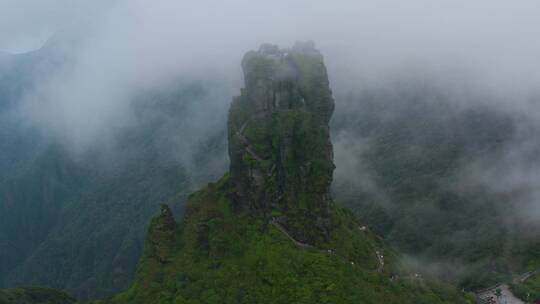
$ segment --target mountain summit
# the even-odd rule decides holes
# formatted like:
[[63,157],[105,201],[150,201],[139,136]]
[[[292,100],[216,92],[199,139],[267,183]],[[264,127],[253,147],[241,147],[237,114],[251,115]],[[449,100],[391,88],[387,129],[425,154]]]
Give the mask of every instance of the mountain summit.
[[330,141],[329,122],[334,109],[334,104],[322,55],[314,47],[312,42],[296,43],[292,49],[280,50],[277,46],[265,44],[257,51],[248,52],[241,62],[245,77],[245,88],[240,96],[234,98],[229,115],[228,129],[231,184],[235,191],[233,200],[241,207],[259,211],[266,215],[271,215],[299,240],[312,243],[321,238],[328,239],[331,225],[330,216],[330,206],[332,202],[329,192],[334,168],[332,146]]
[[328,194],[334,168],[328,123],[335,108],[322,56],[311,43],[297,43],[293,48],[284,50],[272,45],[263,45],[258,51],[247,53],[242,62],[246,86],[232,104],[229,114],[228,128],[230,163],[230,173],[189,197],[182,222],[177,224],[167,204],[163,206],[160,215],[152,220],[147,234],[145,247],[133,285],[126,291],[98,303],[152,303],[189,304],[290,303],[472,303],[462,294],[451,288],[435,286],[397,268],[396,254],[366,228],[357,222],[350,211],[335,206]]

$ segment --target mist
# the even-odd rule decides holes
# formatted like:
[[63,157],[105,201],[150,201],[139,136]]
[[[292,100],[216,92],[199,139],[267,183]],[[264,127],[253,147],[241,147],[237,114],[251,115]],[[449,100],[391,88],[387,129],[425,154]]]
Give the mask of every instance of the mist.
[[[60,40],[69,45],[64,62],[40,74],[33,86],[25,90],[14,112],[18,120],[61,142],[75,155],[97,147],[113,145],[122,132],[141,123],[135,112],[134,101],[149,93],[189,83],[200,83],[209,91],[202,101],[190,106],[181,131],[161,137],[171,139],[164,149],[173,151],[174,159],[190,165],[201,139],[217,136],[224,131],[228,104],[242,85],[241,58],[245,52],[267,42],[287,47],[297,40],[313,40],[324,55],[337,101],[337,112],[345,112],[358,106],[338,97],[375,88],[390,89],[413,78],[418,85],[424,83],[452,97],[454,104],[464,107],[480,102],[534,122],[540,113],[536,102],[540,85],[540,39],[537,34],[540,23],[537,14],[540,4],[532,0],[511,4],[505,1],[410,1],[405,4],[399,1],[342,1],[335,3],[308,0],[259,2],[243,0],[223,2],[217,1],[92,1],[47,0],[39,2],[2,0],[0,7],[6,17],[0,22],[0,50],[13,53],[36,50],[48,40]],[[360,180],[360,186],[374,193],[380,192],[367,171],[360,177],[350,170],[363,166],[362,159],[356,158],[369,143],[364,139],[342,133],[336,136],[337,180]],[[534,184],[535,176],[522,157],[514,158],[498,171],[505,171],[510,165],[521,173],[508,176],[511,182],[523,184],[522,179]]]
[[[71,47],[62,50],[67,55],[63,63],[40,72],[34,85],[26,89],[13,113],[21,123],[36,127],[45,134],[61,142],[76,155],[100,146],[111,146],[126,128],[132,128],[140,123],[133,106],[134,101],[149,93],[189,83],[199,83],[210,90],[204,100],[191,106],[183,128],[169,138],[177,146],[165,145],[183,164],[191,164],[194,148],[201,140],[223,132],[228,104],[242,85],[241,58],[245,52],[267,42],[287,47],[297,40],[314,40],[324,55],[335,96],[353,94],[375,88],[392,88],[397,83],[414,79],[452,96],[455,103],[465,107],[480,102],[530,120],[538,119],[540,109],[536,102],[540,85],[540,39],[537,34],[540,23],[536,13],[540,6],[535,0],[509,4],[504,1],[465,1],[439,2],[415,0],[404,4],[398,1],[342,1],[335,3],[302,0],[261,2],[245,1],[159,1],[95,1],[90,4],[82,1],[48,0],[39,2],[2,0],[0,8],[5,16],[0,22],[0,50],[17,54],[38,49],[49,40],[61,40]],[[337,180],[360,179],[362,187],[375,191],[377,187],[366,172],[361,178],[347,171],[351,162],[361,167],[361,160],[355,158],[367,143],[343,133],[336,137]],[[506,184],[527,182],[534,185],[535,175],[520,156],[506,162],[521,173],[507,176]],[[357,105],[337,99],[337,112],[346,112]],[[526,143],[530,136],[519,141]]]
[[[300,40],[313,40],[324,56],[336,102],[336,114],[332,123],[336,167],[334,184],[337,197],[342,189],[354,189],[353,194],[373,199],[373,204],[388,210],[399,204],[379,182],[377,173],[367,164],[373,138],[342,126],[345,115],[363,110],[359,97],[382,91],[399,104],[408,92],[421,88],[451,101],[450,113],[441,113],[440,120],[452,120],[455,114],[482,106],[507,116],[515,127],[512,137],[500,151],[485,151],[460,163],[453,176],[440,181],[441,187],[459,195],[488,189],[499,200],[490,206],[509,215],[503,226],[534,239],[540,235],[540,192],[537,185],[540,174],[538,123],[540,116],[540,35],[539,1],[513,2],[493,0],[466,1],[398,0],[364,1],[277,0],[264,2],[244,0],[223,1],[123,0],[104,1],[56,0],[0,0],[0,77],[6,59],[44,53],[41,64],[30,69],[32,84],[23,88],[15,106],[6,115],[23,126],[38,130],[45,137],[65,148],[74,159],[99,151],[122,151],[104,159],[105,167],[118,163],[118,153],[124,158],[126,134],[146,124],[161,120],[165,125],[152,135],[159,157],[182,165],[192,175],[196,185],[218,177],[227,169],[226,122],[229,104],[243,85],[241,58],[247,51],[257,49],[263,43],[273,43],[285,48]],[[470,263],[456,259],[433,260],[422,256],[404,255],[403,264],[432,276],[453,278],[464,272],[473,272]],[[183,114],[180,118],[151,109],[160,107],[164,99],[175,99]],[[450,238],[457,245],[468,238],[463,231],[454,231]],[[390,108],[380,120],[384,122],[402,114]],[[215,150],[208,159],[200,160],[201,147]],[[176,95],[194,89],[198,93],[176,100]],[[411,207],[423,212],[421,202]]]
[[[318,1],[274,1],[266,3],[235,1],[224,3],[217,1],[180,2],[174,1],[131,1],[95,2],[91,5],[83,2],[48,0],[35,5],[29,1],[2,1],[1,8],[7,18],[1,21],[0,49],[8,51],[41,42],[44,36],[68,32],[70,36],[77,37],[73,61],[40,80],[23,98],[21,118],[61,138],[78,150],[84,150],[93,143],[105,140],[115,130],[133,123],[131,101],[142,92],[177,79],[220,79],[232,93],[241,86],[241,71],[239,65],[243,53],[267,41],[287,47],[297,40],[314,40],[325,56],[334,91],[360,90],[363,86],[383,83],[391,77],[405,77],[415,74],[446,85],[455,81],[488,93],[512,99],[509,103],[516,104],[516,98],[526,99],[536,91],[540,82],[540,63],[536,59],[540,46],[536,33],[539,21],[535,13],[540,5],[533,1],[508,4],[503,1],[453,2],[412,1],[405,5],[396,1],[369,2],[341,1],[338,5]],[[220,102],[228,103],[230,98],[225,95]]]

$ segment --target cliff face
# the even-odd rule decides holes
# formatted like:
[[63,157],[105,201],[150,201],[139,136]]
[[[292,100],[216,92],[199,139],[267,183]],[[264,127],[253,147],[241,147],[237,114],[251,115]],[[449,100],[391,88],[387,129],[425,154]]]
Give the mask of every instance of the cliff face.
[[329,193],[334,168],[332,147],[329,136],[329,121],[334,110],[334,102],[322,56],[314,47],[313,42],[298,43],[290,49],[281,49],[272,45],[263,45],[259,50],[247,53],[242,61],[245,80],[245,89],[233,101],[229,114],[228,128],[231,183],[233,187],[234,197],[233,201],[241,208],[246,208],[270,216],[287,228],[297,239],[306,242],[315,242],[320,239],[327,239],[329,229],[332,224],[330,220],[331,200]]

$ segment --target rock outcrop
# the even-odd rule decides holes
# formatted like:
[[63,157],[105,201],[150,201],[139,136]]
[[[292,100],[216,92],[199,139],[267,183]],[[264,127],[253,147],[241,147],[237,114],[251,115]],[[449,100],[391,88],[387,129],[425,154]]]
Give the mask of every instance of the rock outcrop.
[[332,147],[329,135],[329,122],[334,110],[334,103],[322,55],[315,48],[312,42],[296,43],[291,49],[281,49],[273,45],[262,45],[258,51],[248,52],[242,60],[245,82],[245,86],[240,95],[234,99],[229,114],[228,128],[231,182],[234,188],[234,200],[239,207],[246,208],[271,216],[290,231],[298,240],[310,243],[326,238],[331,224],[330,208],[332,201],[329,192],[334,168]]
[[143,256],[140,261],[135,281],[130,289],[95,304],[200,303],[248,304],[317,303],[430,303],[435,304],[468,303],[457,290],[433,289],[428,286],[418,287],[392,277],[396,272],[395,256],[380,239],[367,230],[362,230],[350,211],[334,205],[328,193],[334,168],[328,126],[334,105],[322,58],[311,43],[297,45],[289,50],[279,50],[276,46],[264,45],[259,51],[247,53],[243,61],[247,86],[234,101],[229,116],[229,132],[231,164],[230,173],[189,196],[182,223],[175,224],[170,210],[165,206],[150,226]]
[[163,204],[161,207],[161,211],[160,215],[152,220],[149,231],[146,237],[145,256],[151,257],[164,264],[170,262],[170,258],[172,254],[176,234],[175,236],[177,226],[172,211],[168,206]]

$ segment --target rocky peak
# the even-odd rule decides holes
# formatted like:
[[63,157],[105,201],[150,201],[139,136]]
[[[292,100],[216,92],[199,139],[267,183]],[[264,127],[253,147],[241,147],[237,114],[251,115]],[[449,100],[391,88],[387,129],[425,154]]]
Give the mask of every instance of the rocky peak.
[[153,219],[150,225],[149,232],[146,237],[145,256],[152,258],[161,263],[168,263],[172,254],[175,235],[176,223],[172,211],[167,205],[163,204],[161,207],[160,215]]
[[263,44],[258,51],[247,52],[242,61],[245,83],[240,96],[234,98],[229,114],[228,128],[231,182],[234,189],[235,201],[239,207],[259,212],[271,217],[289,230],[297,239],[308,242],[313,242],[326,236],[331,225],[330,206],[332,202],[329,193],[334,168],[332,147],[329,136],[329,121],[335,108],[323,58],[312,42],[296,43],[291,49],[281,49],[276,45]]

